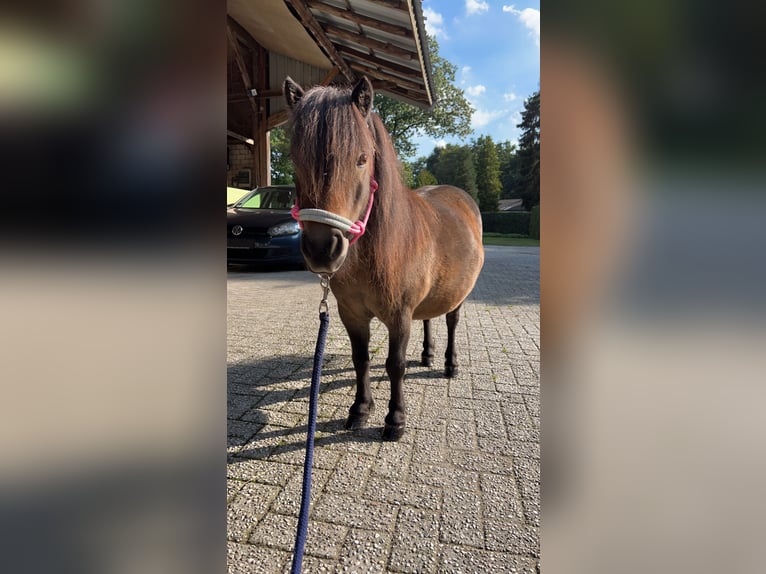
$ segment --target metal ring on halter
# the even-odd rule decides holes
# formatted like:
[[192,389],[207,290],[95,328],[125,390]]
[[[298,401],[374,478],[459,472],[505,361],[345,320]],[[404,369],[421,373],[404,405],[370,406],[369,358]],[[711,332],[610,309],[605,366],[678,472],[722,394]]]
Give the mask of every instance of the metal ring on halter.
[[320,314],[324,312],[326,313],[329,312],[329,308],[327,299],[330,289],[329,283],[331,278],[333,274],[320,274],[320,286],[323,290],[322,299],[319,305],[319,310]]

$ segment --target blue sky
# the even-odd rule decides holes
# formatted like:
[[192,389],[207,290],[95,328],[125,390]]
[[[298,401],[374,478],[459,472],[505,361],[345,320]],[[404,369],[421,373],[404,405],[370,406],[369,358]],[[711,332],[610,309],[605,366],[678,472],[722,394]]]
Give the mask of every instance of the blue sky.
[[519,135],[518,123],[525,99],[539,88],[540,1],[486,0],[423,0],[423,9],[428,32],[438,40],[441,55],[457,67],[456,82],[463,90],[475,109],[472,120],[473,134],[465,139],[450,137],[438,141],[425,135],[414,138],[418,149],[417,156],[430,154],[434,147],[448,143],[464,143],[481,135],[491,135],[494,141],[516,141]]

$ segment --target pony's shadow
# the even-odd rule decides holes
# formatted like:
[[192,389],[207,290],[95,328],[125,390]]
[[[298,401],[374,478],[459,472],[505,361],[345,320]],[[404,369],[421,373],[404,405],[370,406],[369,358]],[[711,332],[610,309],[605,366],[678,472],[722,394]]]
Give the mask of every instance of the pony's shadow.
[[[231,462],[241,462],[248,459],[259,459],[281,454],[304,450],[308,424],[264,430],[266,426],[271,424],[279,411],[273,411],[269,407],[294,401],[307,402],[310,397],[310,382],[313,366],[311,357],[298,355],[288,355],[245,363],[230,366],[227,389],[229,430],[228,447],[246,447],[235,452],[229,457]],[[372,425],[360,429],[346,430],[345,417],[317,421],[315,443],[317,447],[351,443],[380,442],[383,427]],[[346,365],[340,366],[338,358],[330,355],[323,364],[322,375],[332,379],[320,384],[320,405],[323,393],[339,389],[348,389],[355,386],[355,371]],[[443,371],[437,367],[422,367],[419,360],[407,360],[407,371],[419,379],[443,379]],[[386,384],[385,364],[375,362],[371,367],[371,375]],[[295,386],[290,384],[299,381],[305,381],[305,385]],[[353,401],[353,395],[349,393],[348,407]],[[249,372],[253,373],[252,380],[247,382]]]
[[[296,401],[306,402],[310,397],[310,383],[313,366],[311,356],[288,355],[229,366],[227,392],[228,414],[228,447],[251,445],[245,449],[237,452],[232,461],[251,458],[261,458],[280,452],[289,452],[304,449],[308,424],[263,431],[264,426],[270,424],[279,411],[270,411],[276,405]],[[380,440],[381,429],[369,428],[347,431],[344,427],[345,419],[318,420],[317,427],[318,438],[314,441],[317,446],[351,442]],[[322,378],[332,379],[320,384],[320,405],[323,393],[339,389],[346,389],[355,386],[355,374],[353,369],[346,366],[334,366],[339,362],[337,357],[326,355],[322,370]],[[297,386],[290,383],[305,381],[304,385]],[[276,447],[273,443],[277,436],[280,442]],[[349,407],[353,401],[353,396],[349,396]],[[295,442],[289,439],[294,436]]]
[[[289,453],[304,452],[306,447],[306,437],[308,430],[308,425],[304,424],[288,429],[256,433],[248,443],[255,443],[251,447],[238,451],[235,456],[230,458],[231,462],[242,462],[249,459],[262,459]],[[377,443],[381,441],[383,426],[369,426],[360,429],[348,430],[344,429],[345,419],[334,419],[325,421],[318,421],[316,427],[317,436],[314,441],[314,445],[319,448],[328,446],[352,443]],[[275,437],[281,440],[280,444],[274,447],[269,444]],[[259,442],[264,444],[259,446]]]

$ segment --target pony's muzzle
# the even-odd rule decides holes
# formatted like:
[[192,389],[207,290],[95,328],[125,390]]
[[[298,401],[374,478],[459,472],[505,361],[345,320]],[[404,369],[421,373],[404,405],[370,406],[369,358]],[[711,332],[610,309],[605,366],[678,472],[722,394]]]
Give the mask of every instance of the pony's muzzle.
[[339,229],[321,223],[305,222],[301,241],[301,248],[308,268],[315,273],[334,273],[339,269],[345,260],[348,251],[349,241],[344,233]]

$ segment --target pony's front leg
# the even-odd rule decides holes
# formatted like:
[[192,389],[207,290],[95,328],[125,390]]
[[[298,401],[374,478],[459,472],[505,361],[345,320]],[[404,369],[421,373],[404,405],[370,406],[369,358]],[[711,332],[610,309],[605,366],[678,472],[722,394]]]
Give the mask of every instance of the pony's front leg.
[[370,319],[362,319],[356,318],[339,306],[339,314],[349,336],[352,349],[352,359],[356,374],[356,393],[355,400],[349,410],[349,415],[345,424],[345,429],[356,429],[364,427],[369,417],[373,413],[375,408],[369,381],[369,370],[370,362],[369,351],[370,329]]
[[411,316],[407,315],[388,326],[389,334],[389,352],[386,364],[386,369],[390,379],[391,391],[388,414],[385,419],[385,424],[383,434],[383,439],[389,441],[399,440],[404,434],[406,415],[403,388],[403,382],[406,365],[406,353],[410,335],[411,323]]

